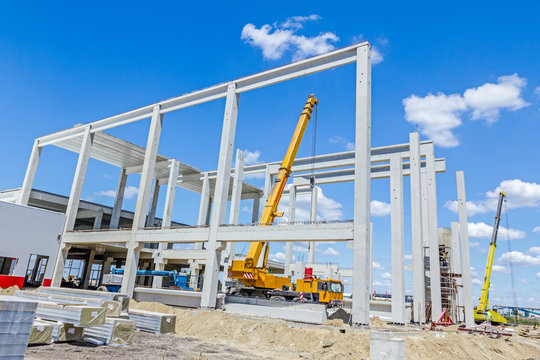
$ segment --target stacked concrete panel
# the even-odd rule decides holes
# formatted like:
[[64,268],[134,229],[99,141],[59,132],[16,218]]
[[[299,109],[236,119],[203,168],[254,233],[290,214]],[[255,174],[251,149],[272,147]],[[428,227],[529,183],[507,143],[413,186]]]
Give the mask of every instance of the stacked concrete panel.
[[48,287],[40,287],[38,290],[39,293],[55,294],[60,295],[80,297],[89,298],[95,298],[100,299],[120,301],[122,305],[122,311],[128,311],[129,307],[129,302],[130,298],[128,295],[120,293],[95,291],[90,290],[74,289],[70,288]]
[[90,326],[84,328],[83,339],[84,341],[98,345],[127,345],[131,344],[133,338],[135,327],[135,321],[126,319],[116,318],[107,318],[104,324],[99,326]]
[[0,360],[13,360],[24,359],[28,342],[32,329],[37,303],[33,301],[0,295]]
[[33,291],[16,291],[14,296],[45,302],[52,302],[60,304],[74,304],[95,307],[102,307],[107,308],[106,315],[112,317],[116,317],[120,315],[122,305],[120,301],[103,299],[99,298],[78,296],[70,296],[66,295],[42,293]]
[[34,316],[39,319],[58,321],[59,322],[72,324],[75,326],[90,326],[101,325],[105,323],[106,313],[107,309],[100,307],[94,307],[75,305],[65,305],[48,302],[39,302]]
[[78,341],[82,341],[83,333],[84,328],[75,326],[71,324],[54,321],[44,320],[35,320],[33,325],[40,324],[49,325],[52,327],[51,340],[54,342],[63,342]]
[[28,343],[33,345],[40,344],[48,344],[52,342],[52,337],[53,325],[50,323],[46,323],[39,320],[34,320],[32,327],[32,329]]
[[145,331],[154,333],[158,334],[169,333],[174,333],[175,329],[176,321],[176,315],[167,314],[147,311],[141,310],[129,310],[129,319],[135,321],[137,331],[138,330]]

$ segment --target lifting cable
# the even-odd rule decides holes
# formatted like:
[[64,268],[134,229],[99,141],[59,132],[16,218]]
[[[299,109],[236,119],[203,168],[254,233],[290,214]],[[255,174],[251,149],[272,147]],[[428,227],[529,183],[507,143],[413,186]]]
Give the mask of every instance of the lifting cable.
[[[504,206],[506,221],[506,228],[508,251],[510,255],[512,252],[511,245],[510,232],[509,221],[508,210],[507,199],[505,198],[504,202]],[[513,299],[513,303],[514,307],[517,307],[517,297],[515,287],[514,273],[513,268],[513,264],[511,254],[509,263],[511,280],[512,291]]]

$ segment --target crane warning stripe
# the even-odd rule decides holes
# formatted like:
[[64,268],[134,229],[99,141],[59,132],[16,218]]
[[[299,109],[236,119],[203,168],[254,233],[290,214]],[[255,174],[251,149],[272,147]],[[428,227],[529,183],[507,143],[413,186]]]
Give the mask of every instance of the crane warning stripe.
[[249,279],[254,279],[254,274],[252,273],[244,273],[244,278]]

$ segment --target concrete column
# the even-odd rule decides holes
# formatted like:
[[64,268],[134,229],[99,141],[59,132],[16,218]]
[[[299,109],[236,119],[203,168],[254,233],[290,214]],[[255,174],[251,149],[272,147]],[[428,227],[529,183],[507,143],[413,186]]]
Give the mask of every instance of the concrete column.
[[27,168],[23,182],[21,188],[19,196],[17,203],[23,205],[27,205],[30,197],[33,184],[42,149],[39,145],[37,138],[34,142],[30,158],[28,163]]
[[257,197],[253,199],[252,218],[252,223],[258,223],[259,221],[259,213],[260,203],[260,199],[261,198]]
[[[75,224],[78,209],[88,163],[93,140],[93,136],[90,125],[86,127],[82,137],[81,147],[76,168],[66,211],[66,219],[64,227],[64,233],[68,231],[73,231]],[[53,274],[52,286],[60,287],[65,263],[67,257],[67,251],[64,250],[69,248],[64,242],[62,236],[62,241],[60,245],[59,253],[55,265],[55,270]]]
[[[451,243],[450,264],[452,273],[457,274],[462,274],[461,265],[461,257],[459,239],[459,222],[451,222]],[[456,278],[457,288],[457,296],[455,297],[458,306],[463,306],[463,298],[462,277]],[[456,317],[455,321],[463,321],[463,315],[461,311],[456,311],[454,315]]]
[[102,275],[105,274],[109,274],[111,271],[111,267],[114,261],[114,258],[110,257],[106,257],[103,263],[102,270]]
[[402,159],[399,155],[390,157],[390,174],[391,234],[391,292],[392,296],[391,303],[392,323],[405,324],[405,288],[404,265],[404,231],[403,208],[403,187],[402,164]]
[[354,215],[353,257],[353,278],[352,323],[357,326],[369,326],[370,304],[370,291],[369,276],[371,264],[370,259],[370,200],[371,194],[370,190],[371,164],[371,64],[370,47],[368,45],[357,48],[356,69],[356,105],[355,116],[356,120],[355,135]]
[[[211,205],[210,190],[210,186],[208,173],[204,173],[203,178],[199,211],[198,220],[198,225],[208,225],[208,221],[210,213]],[[203,249],[203,243],[195,243],[194,246],[195,249]]]
[[264,192],[263,201],[265,206],[272,188],[272,183],[273,177],[270,171],[270,166],[266,165],[265,175]]
[[305,262],[301,261],[300,262],[296,262],[295,267],[295,276],[296,280],[305,278],[304,277],[306,265]]
[[93,229],[96,230],[100,230],[102,225],[103,216],[104,212],[102,207],[97,213],[95,218],[94,220]]
[[236,94],[236,84],[233,83],[228,86],[228,90],[223,125],[218,166],[214,196],[214,208],[212,212],[208,242],[207,243],[207,252],[204,283],[201,300],[201,308],[215,308],[216,304],[220,265],[220,261],[222,246],[216,242],[219,229],[219,225],[225,222],[227,202],[228,198],[231,168],[238,111],[238,94]]
[[83,286],[84,289],[88,289],[91,271],[95,256],[95,251],[93,248],[90,252],[87,263],[86,264]]
[[[296,186],[290,184],[289,189],[289,196],[288,217],[289,223],[295,223],[296,197]],[[284,272],[286,276],[292,276],[291,266],[293,258],[294,242],[286,242],[286,256],[285,263],[284,268],[285,266]]]
[[194,289],[197,289],[198,287],[200,274],[200,270],[199,265],[196,261],[192,261],[190,264],[190,284],[189,286]]
[[[240,207],[241,203],[241,199],[243,180],[243,172],[244,166],[243,153],[241,150],[237,150],[236,157],[235,168],[235,172],[232,191],[230,211],[229,218],[229,224],[238,224],[239,220]],[[225,271],[228,275],[228,270],[232,265],[236,251],[236,242],[229,242],[226,246],[227,268]]]
[[[133,221],[132,234],[144,227],[154,172],[161,131],[162,127],[163,116],[160,112],[160,108],[157,104],[153,110],[145,154],[135,211]],[[134,288],[141,246],[142,245],[135,241],[133,235],[130,242],[126,244],[127,248],[126,262],[122,284],[120,291],[132,297]]]
[[373,288],[372,290],[373,284],[373,265],[372,267],[373,259],[373,239],[374,229],[373,224],[374,223],[370,222],[370,250],[369,254],[370,258],[369,257],[369,262],[371,265],[369,269],[369,288],[370,300],[373,293]]
[[429,212],[428,216],[429,224],[429,239],[430,253],[429,251],[431,293],[432,311],[432,320],[436,320],[442,313],[441,296],[441,291],[439,251],[438,229],[437,206],[436,180],[434,146],[432,142],[428,148],[426,156],[426,175],[428,183],[427,193],[428,197],[428,208]]
[[[167,189],[163,217],[162,228],[170,228],[172,220],[173,211],[179,171],[179,162],[175,159],[170,159],[169,176],[167,184]],[[159,243],[158,249],[154,254],[155,269],[163,272],[166,261],[162,257],[163,252],[167,247],[167,243]],[[152,288],[161,288],[163,277],[153,277]]]
[[154,227],[155,221],[155,216],[157,208],[157,204],[159,197],[160,186],[158,180],[159,179],[155,179],[150,198],[150,202],[148,215],[146,219],[146,227]]
[[417,132],[409,134],[410,148],[410,177],[411,215],[412,249],[413,281],[413,313],[414,321],[424,323],[425,321],[425,298],[424,275],[424,255],[422,229],[421,183],[420,151],[419,136]]
[[112,213],[110,222],[109,229],[118,229],[122,208],[127,179],[127,174],[125,169],[121,169],[119,180],[115,196],[115,200]]
[[[317,221],[317,208],[318,188],[314,186],[311,190],[310,213],[310,222],[313,223]],[[317,242],[309,242],[308,259],[308,263],[313,264],[315,263],[316,243]]]
[[472,286],[471,271],[469,247],[468,234],[468,225],[466,203],[466,197],[464,175],[464,171],[457,171],[456,174],[459,223],[461,254],[462,271],[463,291],[463,302],[465,313],[465,322],[467,327],[474,326],[474,316],[473,303]]

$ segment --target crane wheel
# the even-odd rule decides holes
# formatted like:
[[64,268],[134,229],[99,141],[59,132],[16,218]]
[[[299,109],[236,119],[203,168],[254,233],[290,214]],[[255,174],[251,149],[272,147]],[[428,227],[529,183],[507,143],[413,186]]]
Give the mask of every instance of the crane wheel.
[[286,301],[285,297],[281,296],[272,296],[271,295],[270,300],[278,301],[282,301],[282,302]]
[[106,286],[99,286],[97,289],[97,291],[108,292],[108,290]]

